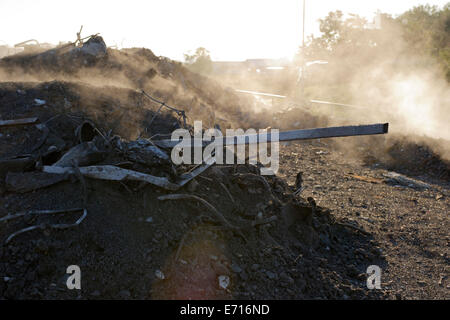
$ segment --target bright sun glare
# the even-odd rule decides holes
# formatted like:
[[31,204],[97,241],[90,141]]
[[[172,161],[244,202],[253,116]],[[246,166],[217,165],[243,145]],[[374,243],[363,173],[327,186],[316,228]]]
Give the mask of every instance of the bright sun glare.
[[[115,45],[119,47],[148,47],[157,54],[179,60],[183,60],[183,53],[201,46],[208,48],[214,60],[244,60],[250,58],[291,58],[301,43],[302,31],[302,0],[214,0],[197,0],[187,1],[181,0],[147,1],[132,0],[124,1],[99,1],[2,0],[0,4],[0,31],[0,43],[13,44],[30,39],[56,44],[60,41],[73,41],[80,26],[84,24],[83,35],[101,33],[109,46]],[[326,0],[306,0],[305,34],[319,34],[318,19],[337,9],[347,13],[357,13],[371,21],[377,9],[396,15],[418,4],[428,3],[442,6],[446,0],[409,0],[393,1],[387,0],[367,1],[347,0],[338,1]]]

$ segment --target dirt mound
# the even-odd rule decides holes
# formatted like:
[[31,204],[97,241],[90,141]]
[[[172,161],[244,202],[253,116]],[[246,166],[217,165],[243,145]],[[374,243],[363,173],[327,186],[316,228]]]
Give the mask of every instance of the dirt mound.
[[178,106],[189,114],[190,120],[202,119],[211,127],[218,123],[223,128],[234,126],[244,128],[251,127],[256,128],[267,127],[270,120],[270,115],[260,115],[256,121],[248,112],[253,109],[254,101],[250,98],[236,95],[233,90],[224,88],[212,79],[191,72],[180,63],[164,57],[157,57],[148,49],[129,49],[119,50],[109,49],[93,53],[89,50],[92,46],[91,41],[96,44],[103,43],[102,37],[95,37],[86,42],[82,48],[68,45],[37,54],[19,55],[10,56],[0,60],[0,80],[5,81],[49,81],[82,82],[95,87],[102,87],[106,86],[132,90],[144,90],[158,99],[170,104]]
[[[445,181],[450,181],[450,161],[443,159],[441,155],[431,148],[430,145],[436,145],[436,143],[431,141],[425,142],[413,142],[404,137],[402,137],[392,143],[387,152],[390,158],[387,162],[387,166],[393,170],[414,175],[421,175],[425,173]],[[438,145],[444,145],[442,142]],[[428,138],[427,138],[427,140],[433,140]]]
[[[110,86],[97,87],[81,82],[66,82],[54,81],[44,82],[16,83],[12,82],[0,84],[0,98],[3,102],[0,106],[3,118],[13,118],[16,114],[31,115],[37,107],[43,122],[54,116],[63,115],[72,119],[79,124],[85,118],[89,118],[99,124],[101,128],[105,127],[111,128],[114,133],[131,140],[135,139],[141,134],[153,135],[157,133],[167,134],[180,127],[176,115],[165,110],[155,118],[151,126],[149,124],[158,108],[139,92],[126,88],[121,88]],[[40,107],[36,105],[35,98],[46,102]]]
[[[81,162],[68,174],[46,174],[44,168],[53,165],[75,149],[84,151],[82,160],[101,168],[108,166],[154,176],[174,182],[183,173],[193,171],[191,166],[178,166],[146,158],[149,142],[133,141],[153,113],[144,107],[142,94],[130,89],[113,87],[93,87],[89,84],[54,81],[47,83],[3,83],[0,88],[0,106],[3,119],[37,118],[33,125],[0,127],[1,193],[0,208],[2,245],[0,249],[0,297],[9,299],[26,298],[78,298],[85,299],[108,298],[126,299],[167,298],[243,298],[275,299],[328,298],[380,298],[383,291],[367,291],[365,270],[347,262],[356,260],[359,265],[384,265],[384,261],[370,235],[359,227],[336,219],[329,211],[316,205],[313,198],[303,199],[292,192],[296,190],[277,177],[264,177],[259,174],[259,167],[250,165],[213,166],[176,192],[188,198],[183,200],[167,199],[173,193],[152,184],[126,180],[113,182],[85,176]],[[67,290],[67,266],[76,264],[82,269],[82,290]],[[170,132],[178,124],[177,119],[169,113],[158,118],[158,133]],[[92,123],[84,129],[76,129],[85,123]],[[57,210],[46,215],[41,210]],[[114,117],[114,112],[125,114]],[[139,54],[149,55],[148,50]],[[74,208],[82,209],[62,212]]]
[[369,166],[375,165],[383,167],[389,170],[412,176],[421,177],[430,177],[437,181],[450,182],[450,161],[446,160],[445,151],[440,147],[432,147],[447,145],[443,141],[439,141],[428,137],[419,137],[403,136],[398,134],[387,137],[374,137],[373,142],[370,146],[361,144],[354,149],[354,154],[362,159]]

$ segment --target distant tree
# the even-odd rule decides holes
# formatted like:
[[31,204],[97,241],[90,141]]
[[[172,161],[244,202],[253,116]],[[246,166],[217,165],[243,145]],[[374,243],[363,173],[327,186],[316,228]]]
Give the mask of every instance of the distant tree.
[[450,3],[448,3],[440,10],[437,6],[423,5],[414,8],[406,12],[397,18],[398,22],[402,24],[403,34],[404,39],[413,52],[424,57],[431,57],[437,60],[442,66],[449,82],[450,80]]
[[358,52],[358,50],[365,50],[368,48],[372,48],[378,45],[377,40],[377,36],[378,30],[374,29],[368,27],[368,22],[366,19],[355,14],[349,14],[345,20],[342,12],[338,10],[339,11],[331,12],[323,19],[319,19],[322,36],[316,40],[315,46],[325,49],[333,53]]
[[210,74],[212,70],[212,63],[209,51],[202,47],[198,47],[193,54],[189,52],[184,54],[185,62],[186,66],[192,71],[203,74]]
[[336,76],[345,77],[347,71],[356,68],[363,68],[381,62],[385,63],[389,61],[395,64],[407,57],[414,57],[418,67],[426,67],[437,62],[441,65],[444,72],[450,82],[450,2],[443,7],[424,5],[412,8],[395,19],[387,14],[381,14],[381,29],[372,28],[365,19],[353,14],[346,16],[340,11],[331,12],[324,18],[319,20],[321,37],[310,36],[307,41],[307,46],[299,51],[299,57],[297,61],[322,59],[336,62],[339,66]]
[[352,77],[352,72],[348,71],[364,67],[373,62],[374,58],[381,49],[378,45],[378,30],[369,28],[367,20],[355,14],[350,14],[344,18],[343,12],[339,11],[331,12],[324,18],[319,20],[320,25],[321,37],[316,37],[312,36],[308,37],[307,44],[303,51],[298,52],[300,57],[297,61],[304,61],[325,60],[329,62],[327,81],[334,82],[342,82]]
[[341,34],[343,30],[344,26],[343,17],[343,13],[338,10],[337,11],[329,13],[328,16],[323,19],[319,19],[320,26],[320,30],[323,34],[321,38],[322,44],[326,44],[327,46],[326,48],[331,50],[333,46],[340,42],[343,39]]

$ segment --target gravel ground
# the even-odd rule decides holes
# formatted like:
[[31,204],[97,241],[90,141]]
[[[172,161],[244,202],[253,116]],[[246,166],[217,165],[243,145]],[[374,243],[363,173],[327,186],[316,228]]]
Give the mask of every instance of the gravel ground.
[[449,214],[450,210],[449,183],[424,174],[416,178],[428,183],[433,187],[428,190],[418,190],[408,187],[383,183],[372,183],[353,178],[354,175],[382,179],[387,171],[380,162],[367,167],[364,161],[356,158],[350,158],[344,153],[330,147],[331,144],[325,141],[290,145],[281,149],[280,174],[291,184],[295,183],[295,177],[298,171],[302,171],[305,189],[301,195],[314,197],[320,206],[327,207],[338,218],[356,222],[372,235],[382,248],[386,263],[382,270],[382,288],[390,292],[392,296],[407,299],[450,299],[449,264],[449,233],[450,225]]

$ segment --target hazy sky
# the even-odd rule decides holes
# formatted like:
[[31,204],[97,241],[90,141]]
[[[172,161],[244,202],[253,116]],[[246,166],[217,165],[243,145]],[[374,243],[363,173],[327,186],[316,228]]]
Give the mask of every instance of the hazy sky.
[[[74,41],[80,26],[84,25],[82,36],[99,33],[103,36],[108,46],[115,45],[122,47],[149,47],[155,54],[181,60],[184,52],[202,46],[211,51],[214,60],[243,60],[249,58],[270,58],[291,57],[301,43],[302,10],[302,0],[140,0],[104,0],[0,0],[0,44],[5,43],[12,44],[33,38],[41,42]],[[306,0],[306,34],[318,33],[318,19],[337,9],[347,13],[356,13],[372,20],[377,9],[394,15],[399,14],[417,5],[427,3],[442,6],[449,0]]]

